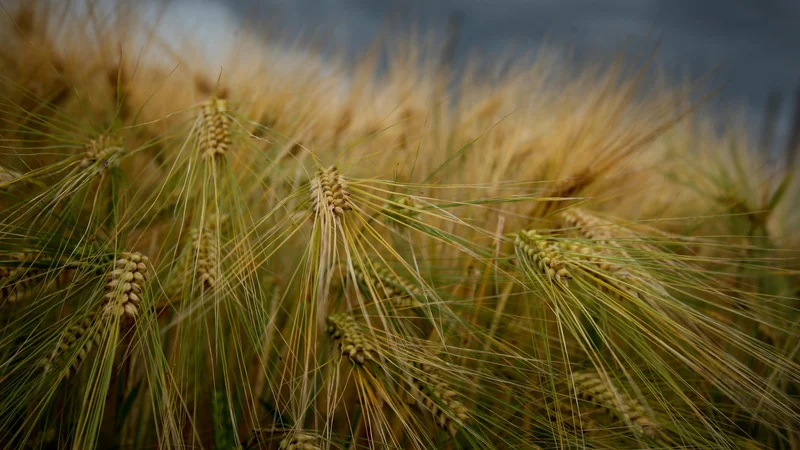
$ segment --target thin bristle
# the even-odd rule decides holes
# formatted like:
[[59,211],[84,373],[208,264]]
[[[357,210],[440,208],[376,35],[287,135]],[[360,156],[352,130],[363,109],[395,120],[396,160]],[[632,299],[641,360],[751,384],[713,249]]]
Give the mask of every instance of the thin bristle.
[[6,190],[12,185],[22,179],[23,175],[18,172],[0,165],[0,191]]

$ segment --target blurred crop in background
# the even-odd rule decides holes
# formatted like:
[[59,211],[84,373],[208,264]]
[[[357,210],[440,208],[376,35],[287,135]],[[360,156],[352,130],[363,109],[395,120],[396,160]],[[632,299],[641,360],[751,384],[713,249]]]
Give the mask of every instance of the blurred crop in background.
[[398,1],[364,0],[311,0],[281,1],[232,0],[215,3],[213,7],[230,10],[232,23],[243,18],[276,19],[281,23],[281,32],[293,36],[323,35],[333,38],[327,43],[344,47],[351,56],[362,54],[378,34],[384,31],[433,33],[441,40],[450,39],[454,24],[457,29],[451,58],[455,67],[461,67],[469,55],[478,55],[482,64],[490,68],[511,53],[522,57],[536,53],[545,44],[556,49],[573,67],[610,60],[626,48],[631,49],[645,41],[659,39],[661,46],[654,62],[675,84],[715,71],[715,78],[726,85],[710,106],[720,119],[729,120],[746,113],[748,122],[756,134],[767,132],[773,137],[762,137],[762,142],[771,142],[770,151],[783,152],[790,138],[800,95],[800,3],[790,0],[743,1],[705,0],[620,0],[598,1],[576,0],[505,0],[491,1],[469,0],[420,0]]

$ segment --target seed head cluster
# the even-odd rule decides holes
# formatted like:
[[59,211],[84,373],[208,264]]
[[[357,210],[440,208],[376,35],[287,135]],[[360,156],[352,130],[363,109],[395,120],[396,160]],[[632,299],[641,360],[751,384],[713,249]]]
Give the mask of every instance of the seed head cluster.
[[144,284],[147,278],[149,259],[138,252],[120,254],[120,258],[115,261],[114,268],[110,273],[106,289],[107,293],[103,296],[103,314],[114,314],[118,316],[127,315],[134,319],[138,314]]
[[111,158],[116,154],[122,151],[121,140],[117,137],[106,135],[102,135],[94,139],[90,140],[84,147],[84,157],[80,164],[80,168],[87,168],[96,164],[102,169],[118,164]]
[[608,274],[612,274],[620,278],[626,278],[630,276],[629,272],[622,265],[612,262],[606,252],[593,248],[578,242],[570,242],[560,245],[566,255],[573,259],[590,263]]
[[16,261],[20,262],[13,267],[0,266],[0,302],[15,302],[24,300],[30,297],[35,290],[42,281],[43,270],[32,267],[27,267],[23,262],[28,258],[23,254],[16,254],[11,257]]
[[659,430],[658,424],[649,417],[639,402],[623,393],[618,392],[612,385],[608,385],[597,373],[587,372],[577,372],[572,374],[572,381],[577,397],[602,407],[615,416],[631,423],[635,432],[653,438]]
[[280,442],[279,447],[282,450],[320,450],[317,439],[315,436],[299,432],[295,432]]
[[228,115],[228,106],[226,100],[214,98],[208,101],[203,105],[200,115],[199,134],[199,150],[202,155],[211,158],[223,156],[232,145],[230,127],[230,119]]
[[337,313],[328,316],[327,321],[328,326],[327,330],[332,339],[339,345],[342,356],[347,356],[353,364],[363,365],[366,360],[375,360],[375,350],[371,343],[366,340],[363,335],[359,326],[351,316],[345,313]]
[[[597,249],[577,242],[562,244],[565,254],[588,275],[589,280],[603,294],[619,299],[642,298],[643,293],[633,287],[645,284],[656,286],[657,282],[649,277],[643,272],[634,275],[625,264],[621,264],[622,261],[631,261],[630,257],[624,249],[618,247]],[[606,235],[604,243],[614,244],[611,235]],[[580,265],[579,262],[589,264],[595,268],[591,269],[584,265]],[[651,281],[650,283],[642,283],[646,280]]]
[[357,267],[355,274],[358,285],[362,292],[366,295],[371,295],[370,290],[370,286],[379,293],[383,293],[385,298],[389,300],[395,307],[402,308],[410,308],[422,306],[416,298],[420,298],[420,293],[417,288],[405,280],[394,274],[389,268],[382,264],[376,262],[371,265],[373,266],[362,269]]
[[385,214],[392,219],[393,223],[403,225],[409,225],[412,219],[417,215],[416,202],[413,197],[406,195],[395,199],[393,203],[388,203],[384,209]]
[[452,435],[456,435],[462,423],[469,418],[469,410],[456,398],[458,394],[446,383],[441,380],[441,375],[435,368],[423,363],[415,363],[414,366],[420,371],[415,376],[410,387],[410,394],[420,408],[428,410],[433,416],[438,426]]
[[550,241],[532,230],[527,230],[518,233],[516,237],[515,245],[521,257],[546,276],[551,281],[566,286],[572,277],[567,268],[566,260],[562,254],[560,249],[557,243]]
[[196,280],[204,290],[208,291],[212,290],[216,287],[218,276],[217,264],[218,258],[218,249],[216,237],[211,228],[199,229],[192,229],[191,234],[195,258],[194,267]]
[[319,437],[315,435],[299,431],[287,431],[279,429],[254,429],[248,437],[242,443],[243,450],[258,450],[275,448],[274,443],[279,437],[283,437],[278,444],[278,448],[282,450],[320,450]]
[[58,359],[77,347],[74,359],[71,364],[66,367],[61,375],[66,378],[77,371],[88,354],[95,346],[100,344],[102,327],[96,319],[96,315],[91,315],[86,317],[79,323],[70,327],[62,336],[57,348],[43,363],[45,373],[52,371]]
[[561,213],[561,221],[564,227],[569,228],[574,228],[578,234],[585,238],[602,243],[608,242],[612,239],[611,228],[613,224],[579,208],[570,208]]
[[314,213],[319,215],[326,211],[337,217],[343,216],[345,211],[352,209],[350,202],[350,195],[345,179],[339,174],[338,170],[334,165],[327,169],[321,168],[316,172],[315,176],[311,181],[310,192]]

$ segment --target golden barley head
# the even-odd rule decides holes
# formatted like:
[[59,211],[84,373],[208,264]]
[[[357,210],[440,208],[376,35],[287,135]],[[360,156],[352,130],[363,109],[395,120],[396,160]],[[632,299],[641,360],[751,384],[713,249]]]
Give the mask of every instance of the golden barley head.
[[123,151],[121,139],[115,136],[101,135],[96,138],[89,141],[84,147],[84,156],[80,163],[80,168],[86,168],[96,165],[102,170],[107,168],[116,166],[118,163],[114,157]]
[[408,225],[414,217],[418,214],[416,202],[413,197],[406,195],[391,199],[394,200],[384,206],[384,213],[393,220],[393,224],[399,224]]
[[606,242],[612,240],[612,235],[611,231],[613,224],[590,213],[580,208],[571,208],[564,211],[560,214],[560,221],[565,228],[574,228],[581,237],[601,242]]
[[227,101],[219,98],[213,98],[203,104],[200,115],[200,121],[198,130],[199,144],[199,150],[202,155],[211,158],[219,157],[223,156],[232,145],[230,125],[230,118],[228,115],[228,108]]
[[421,303],[416,299],[421,297],[421,294],[417,288],[407,281],[393,273],[390,269],[380,262],[373,262],[372,267],[356,268],[355,273],[356,280],[359,288],[365,295],[370,295],[370,286],[380,294],[382,292],[385,299],[388,299],[395,307],[402,308],[411,308],[421,306]]
[[334,342],[338,343],[342,356],[346,356],[355,364],[362,365],[369,360],[375,360],[375,348],[364,336],[359,326],[351,315],[344,313],[336,313],[327,317],[327,330]]
[[218,258],[218,249],[216,237],[211,228],[202,229],[194,228],[191,233],[192,242],[195,259],[194,264],[196,281],[201,285],[204,290],[209,291],[216,287],[218,276],[217,264]]
[[278,444],[278,448],[282,450],[320,450],[320,439],[315,435],[300,431],[289,431],[273,429],[255,429],[242,444],[243,450],[256,450],[270,448],[274,448],[271,444],[279,437],[283,437]]
[[11,267],[5,266],[0,266],[0,302],[15,302],[27,299],[34,293],[37,287],[44,281],[43,277],[45,271],[25,264],[28,256],[22,253],[10,255],[15,264]]
[[617,391],[614,386],[606,383],[597,373],[589,372],[574,372],[571,377],[576,396],[586,401],[591,402],[606,409],[612,414],[632,424],[634,432],[653,438],[657,433],[660,427],[646,412],[638,401],[623,393]]
[[86,317],[77,324],[70,327],[65,331],[60,340],[57,347],[50,356],[42,361],[43,369],[45,373],[52,371],[60,358],[64,355],[71,351],[75,351],[75,359],[63,371],[61,375],[63,378],[67,378],[78,370],[88,354],[95,346],[100,344],[100,340],[102,328],[95,315],[91,315]]
[[149,259],[145,256],[138,252],[125,252],[115,261],[113,270],[109,273],[109,280],[106,286],[106,293],[103,298],[103,314],[115,314],[119,316],[125,315],[134,318],[138,315],[144,284],[148,276]]
[[339,217],[343,216],[345,211],[352,209],[350,202],[350,193],[347,187],[347,183],[343,176],[339,174],[338,170],[334,165],[329,168],[321,168],[317,170],[315,177],[311,180],[310,189],[311,200],[313,205],[313,210],[315,214],[330,213],[335,217]]
[[566,287],[572,276],[567,267],[566,259],[563,255],[558,244],[547,239],[532,230],[526,230],[518,233],[516,237],[515,244],[520,258],[535,269],[545,275],[550,281]]
[[429,411],[440,428],[448,432],[451,436],[455,436],[463,423],[469,418],[469,409],[457,399],[458,393],[448,384],[442,380],[440,372],[428,364],[417,362],[413,365],[419,372],[414,374],[410,388],[411,397],[420,408]]
[[279,447],[282,450],[321,450],[318,444],[318,440],[315,436],[301,432],[294,432],[280,442]]

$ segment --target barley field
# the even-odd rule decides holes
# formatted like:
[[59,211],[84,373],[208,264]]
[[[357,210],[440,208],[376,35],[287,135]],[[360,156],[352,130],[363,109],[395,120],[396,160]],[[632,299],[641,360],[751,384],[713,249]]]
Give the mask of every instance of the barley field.
[[3,6],[0,18],[0,447],[4,449],[787,449],[800,449],[800,188],[793,156],[771,163],[742,126],[716,127],[700,108],[717,90],[703,78],[676,89],[651,80],[649,60],[657,46],[644,42],[636,62],[621,58],[574,72],[548,58],[514,65],[502,73],[441,70],[431,44],[421,37],[376,42],[372,50],[353,62],[334,55],[323,61],[311,46],[264,46],[255,29],[243,29],[224,66],[214,66],[192,42],[167,42],[154,32],[155,22],[138,14],[133,2],[31,0]]

